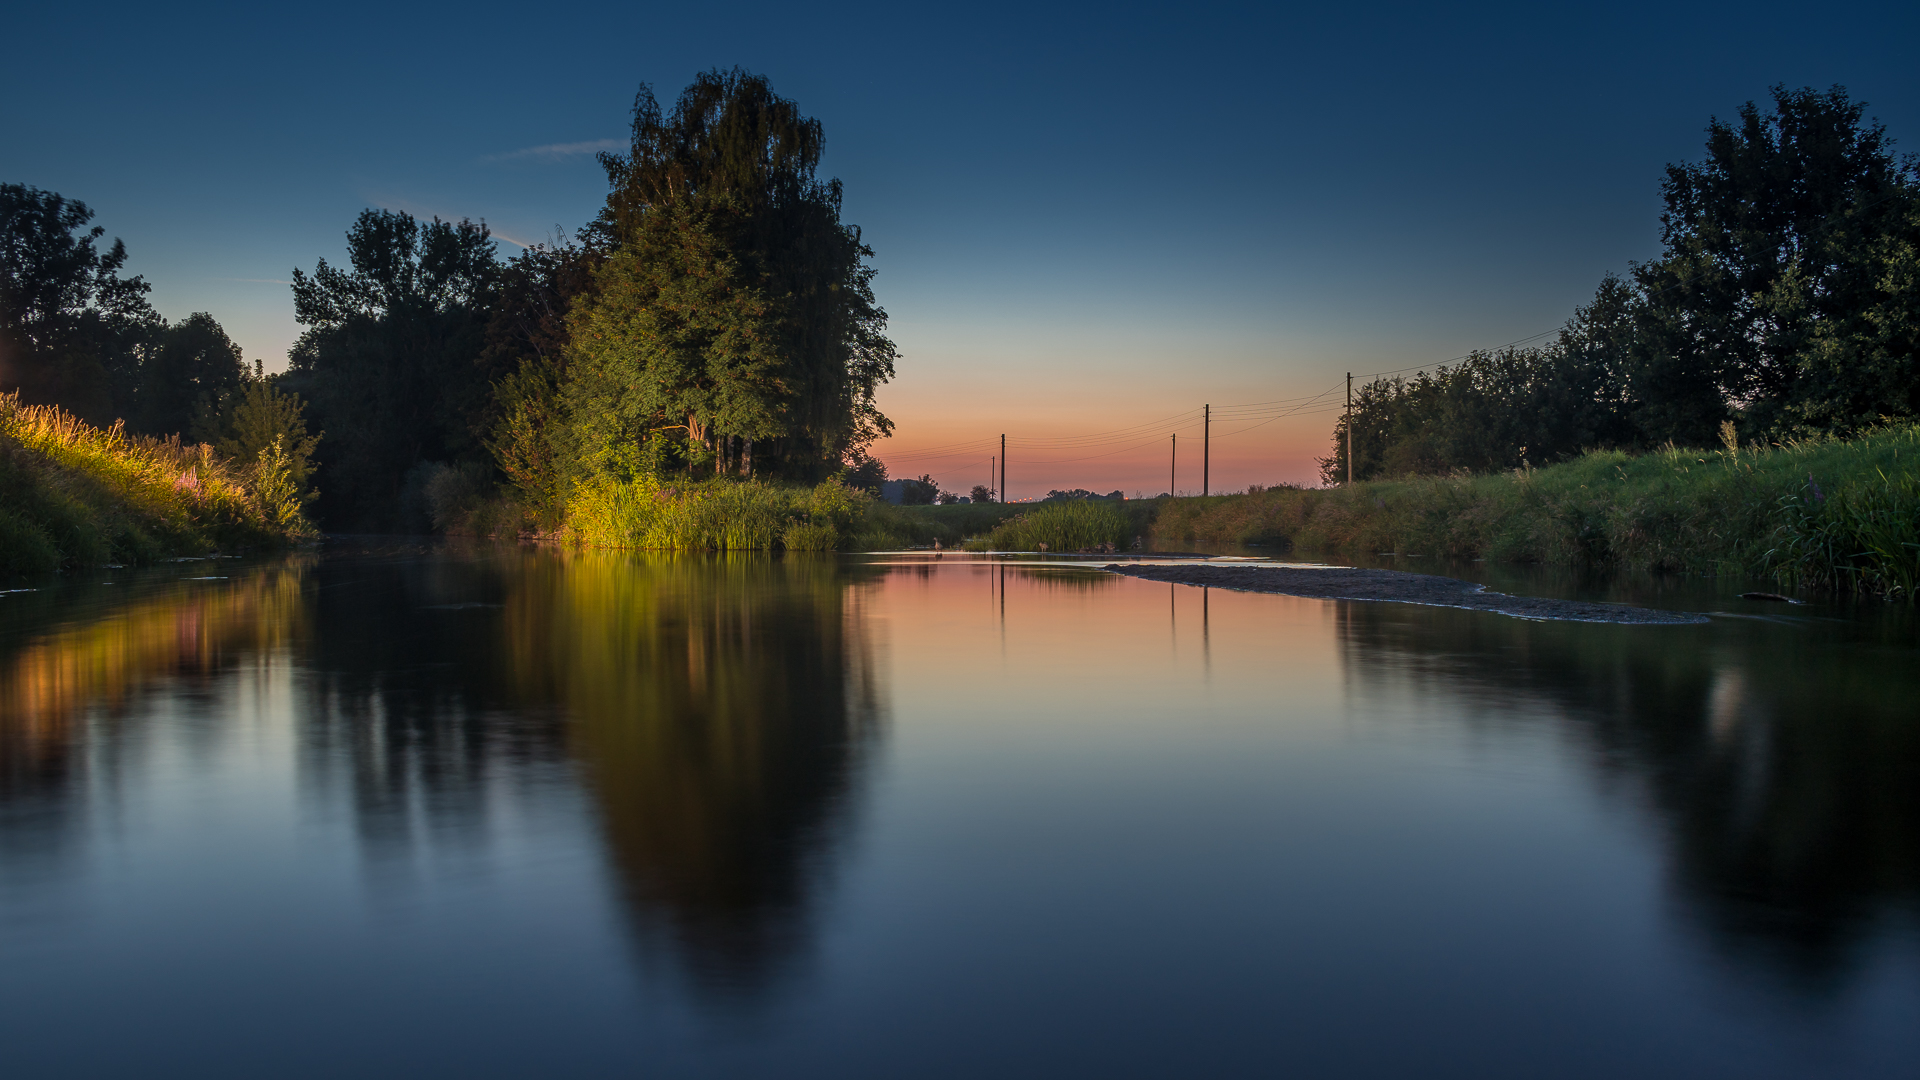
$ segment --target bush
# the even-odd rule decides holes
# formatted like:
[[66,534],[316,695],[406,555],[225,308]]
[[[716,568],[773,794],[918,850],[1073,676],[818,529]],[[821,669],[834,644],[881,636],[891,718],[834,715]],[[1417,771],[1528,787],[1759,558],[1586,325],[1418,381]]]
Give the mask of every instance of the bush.
[[783,546],[789,551],[832,551],[837,546],[839,535],[831,525],[795,522],[789,525],[782,537]]
[[422,486],[428,517],[434,529],[445,532],[467,531],[468,517],[490,496],[493,486],[491,468],[471,461],[451,465],[434,464],[429,467]]

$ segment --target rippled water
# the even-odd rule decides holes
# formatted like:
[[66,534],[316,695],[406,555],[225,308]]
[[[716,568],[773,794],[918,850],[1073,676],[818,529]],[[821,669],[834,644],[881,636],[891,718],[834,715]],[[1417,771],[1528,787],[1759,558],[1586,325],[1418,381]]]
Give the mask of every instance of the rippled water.
[[9,1076],[1680,1076],[1914,1076],[1920,1050],[1920,650],[1905,610],[1749,604],[1713,582],[1593,583],[1477,566],[1448,569],[1503,587],[1719,613],[1697,628],[1537,623],[1477,612],[1204,591],[1055,567],[945,557],[671,558],[392,543],[270,561],[194,562],[0,595],[0,1067]]

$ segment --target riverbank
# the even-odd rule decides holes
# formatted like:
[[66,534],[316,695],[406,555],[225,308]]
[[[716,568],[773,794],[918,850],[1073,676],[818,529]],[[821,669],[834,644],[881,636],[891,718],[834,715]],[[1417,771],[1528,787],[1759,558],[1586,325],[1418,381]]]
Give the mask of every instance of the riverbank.
[[96,428],[55,407],[26,406],[15,395],[0,395],[0,575],[39,574],[68,569],[281,545],[311,532],[282,462],[246,466],[227,460],[207,446],[129,436],[120,427]]
[[1108,572],[1143,580],[1323,599],[1403,603],[1484,611],[1528,619],[1642,625],[1696,625],[1708,622],[1704,615],[1595,602],[1511,595],[1487,590],[1484,586],[1448,577],[1388,570],[1333,567],[1303,568],[1262,565],[1110,565],[1104,567]]
[[1704,574],[1738,574],[1770,579],[1787,588],[1828,589],[1912,600],[1920,578],[1920,425],[1902,425],[1849,440],[1814,440],[1773,447],[1726,447],[1713,451],[1672,449],[1639,456],[1599,451],[1559,465],[1499,474],[1365,482],[1326,489],[1277,488],[1237,495],[1166,500],[1152,533],[1157,546],[1238,544],[1315,552],[1418,555]]

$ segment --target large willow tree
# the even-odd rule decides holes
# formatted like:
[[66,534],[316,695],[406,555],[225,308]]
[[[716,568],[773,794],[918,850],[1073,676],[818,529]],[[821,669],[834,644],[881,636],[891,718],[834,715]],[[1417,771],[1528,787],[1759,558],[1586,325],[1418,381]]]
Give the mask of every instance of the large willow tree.
[[636,97],[629,154],[602,156],[612,188],[597,228],[607,249],[590,292],[580,297],[569,316],[570,350],[565,395],[573,445],[583,466],[620,470],[635,466],[647,441],[669,433],[697,459],[711,459],[718,470],[813,480],[840,467],[847,454],[888,433],[892,425],[875,407],[874,390],[892,376],[895,352],[871,289],[870,252],[857,227],[841,223],[841,182],[815,177],[825,142],[820,124],[773,91],[766,79],[738,70],[700,74],[666,116],[647,86]]

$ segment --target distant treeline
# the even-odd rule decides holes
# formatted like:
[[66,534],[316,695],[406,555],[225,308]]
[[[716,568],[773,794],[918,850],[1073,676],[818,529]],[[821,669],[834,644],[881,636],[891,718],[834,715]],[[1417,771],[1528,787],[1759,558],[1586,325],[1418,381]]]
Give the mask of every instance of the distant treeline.
[[739,476],[810,486],[851,466],[859,477],[878,470],[863,449],[892,426],[873,404],[875,387],[892,376],[895,353],[870,287],[870,249],[840,217],[841,183],[814,175],[825,145],[821,126],[758,77],[736,70],[701,74],[666,115],[644,85],[635,102],[630,153],[600,157],[612,188],[600,217],[571,238],[529,248],[504,262],[485,223],[417,220],[406,213],[367,209],[349,230],[347,265],[293,271],[295,316],[304,327],[284,375],[264,377],[207,313],[172,326],[150,309],[144,280],[119,276],[127,255],[119,240],[104,250],[87,206],[29,186],[0,185],[0,391],[18,390],[22,403],[58,405],[99,426],[122,420],[130,433],[182,437],[251,458],[276,436],[304,477],[314,450],[315,517],[333,530],[414,530],[504,492],[528,528],[557,529],[581,497],[604,504],[615,486],[683,485]]
[[[1608,276],[1549,346],[1477,352],[1456,365],[1358,387],[1351,416],[1352,479],[1503,469],[1557,461],[1594,449],[1645,450],[1665,445],[1709,446],[1732,440],[1775,442],[1814,435],[1848,435],[1893,420],[1920,418],[1920,168],[1913,157],[1896,158],[1884,130],[1838,87],[1824,93],[1775,87],[1771,113],[1749,102],[1734,123],[1710,122],[1704,161],[1669,166],[1663,183],[1662,254],[1623,277]],[[1344,414],[1334,430],[1335,452],[1320,462],[1325,482],[1348,480],[1348,418]]]

